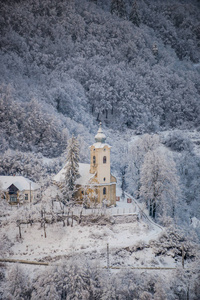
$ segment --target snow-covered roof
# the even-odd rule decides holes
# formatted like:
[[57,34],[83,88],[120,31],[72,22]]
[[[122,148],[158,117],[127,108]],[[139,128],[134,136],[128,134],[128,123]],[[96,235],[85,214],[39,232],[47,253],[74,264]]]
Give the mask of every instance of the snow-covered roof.
[[20,191],[27,190],[35,190],[39,188],[39,185],[28,179],[22,176],[0,176],[0,180],[1,188],[4,190],[8,189],[12,184],[16,186]]
[[104,148],[106,146],[109,148],[111,148],[111,146],[107,144],[98,142],[96,143],[95,143],[91,146],[94,146],[96,148]]
[[[76,184],[79,185],[87,185],[89,183],[90,179],[94,177],[95,174],[91,174],[90,171],[90,164],[87,164],[79,163],[79,171],[80,177],[76,180]],[[63,182],[64,180],[65,171],[65,167],[63,167],[58,174],[53,177],[53,180],[57,182]]]

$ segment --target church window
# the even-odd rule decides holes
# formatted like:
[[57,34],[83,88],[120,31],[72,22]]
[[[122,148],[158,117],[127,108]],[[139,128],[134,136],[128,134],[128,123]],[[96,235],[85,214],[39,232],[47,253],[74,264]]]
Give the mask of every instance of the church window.
[[104,151],[106,151],[106,148],[104,148]]
[[106,180],[105,176],[103,180],[106,181]]
[[103,158],[103,162],[105,165],[106,161],[106,156],[104,156]]
[[103,191],[103,195],[106,195],[106,188],[104,186]]
[[96,158],[97,157],[93,156],[93,162],[94,166],[96,163]]

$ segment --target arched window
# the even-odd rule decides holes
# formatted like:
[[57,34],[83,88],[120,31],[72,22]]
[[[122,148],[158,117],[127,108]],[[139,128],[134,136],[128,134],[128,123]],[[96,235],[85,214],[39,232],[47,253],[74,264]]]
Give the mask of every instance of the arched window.
[[93,156],[93,162],[94,166],[96,163],[96,158],[97,157]]
[[107,163],[106,162],[106,156],[104,156],[103,159],[103,164]]
[[103,190],[103,195],[106,195],[106,187],[104,187]]

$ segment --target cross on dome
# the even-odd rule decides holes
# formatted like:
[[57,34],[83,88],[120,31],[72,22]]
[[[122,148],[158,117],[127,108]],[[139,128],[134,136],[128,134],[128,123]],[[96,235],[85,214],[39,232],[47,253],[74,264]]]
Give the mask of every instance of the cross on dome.
[[97,133],[95,137],[95,140],[96,142],[105,143],[106,137],[104,133],[103,132],[102,128],[102,124],[100,121],[99,126],[99,128]]

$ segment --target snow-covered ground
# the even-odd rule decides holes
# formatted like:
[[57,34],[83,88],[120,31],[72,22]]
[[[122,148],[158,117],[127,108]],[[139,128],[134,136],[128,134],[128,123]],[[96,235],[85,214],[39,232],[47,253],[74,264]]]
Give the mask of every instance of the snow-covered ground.
[[[86,221],[79,224],[74,219],[73,227],[69,226],[63,227],[63,222],[58,222],[51,224],[46,224],[46,239],[44,235],[44,231],[39,221],[32,225],[28,224],[21,225],[22,239],[19,239],[19,230],[15,222],[7,222],[1,229],[4,244],[1,248],[0,257],[33,261],[40,261],[57,262],[63,258],[67,258],[78,255],[92,261],[98,261],[98,264],[102,267],[106,266],[107,258],[107,244],[109,244],[110,261],[110,265],[114,267],[175,267],[176,263],[172,255],[155,257],[154,249],[150,246],[152,241],[158,239],[162,231],[157,225],[141,216],[137,203],[127,203],[127,195],[124,200],[117,201],[117,208],[108,208],[105,215],[102,214],[100,222],[95,223]],[[94,214],[94,210],[90,209],[84,218],[90,219],[89,212]],[[17,208],[13,208],[10,212],[13,215],[17,213]],[[116,194],[119,196],[121,192],[119,189]],[[120,222],[116,222],[116,218],[120,218]],[[133,216],[132,220],[129,218]]]

